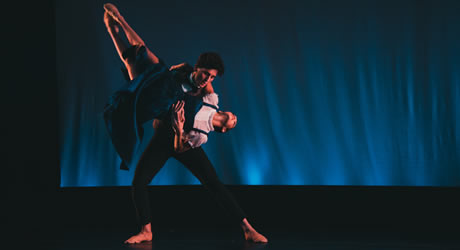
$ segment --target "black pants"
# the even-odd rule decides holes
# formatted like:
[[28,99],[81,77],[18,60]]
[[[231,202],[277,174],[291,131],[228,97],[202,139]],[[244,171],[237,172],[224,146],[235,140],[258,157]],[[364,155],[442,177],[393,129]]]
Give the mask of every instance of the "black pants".
[[240,222],[246,217],[244,213],[238,205],[233,197],[218,178],[214,167],[201,147],[195,148],[182,153],[176,153],[173,146],[174,136],[171,126],[166,123],[156,129],[154,135],[142,155],[136,168],[134,178],[132,184],[132,194],[138,217],[139,222],[142,226],[151,222],[151,214],[148,189],[148,185],[170,157],[173,157],[183,164],[211,193],[213,197],[222,207],[228,211],[230,215]]

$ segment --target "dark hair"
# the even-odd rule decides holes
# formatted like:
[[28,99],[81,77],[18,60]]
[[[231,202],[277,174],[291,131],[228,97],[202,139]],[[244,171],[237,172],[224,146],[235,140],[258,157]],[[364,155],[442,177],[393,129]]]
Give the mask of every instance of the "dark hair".
[[182,63],[184,64],[176,65],[178,67],[176,67],[172,70],[174,78],[177,82],[183,82],[185,78],[187,80],[191,72],[193,72],[193,68],[190,64],[186,63]]
[[196,69],[198,68],[215,69],[218,71],[218,75],[221,76],[224,74],[224,66],[223,61],[219,54],[215,52],[207,52],[200,54],[200,55],[196,63],[194,68]]
[[216,132],[223,133],[222,128],[223,127],[214,127],[214,131]]

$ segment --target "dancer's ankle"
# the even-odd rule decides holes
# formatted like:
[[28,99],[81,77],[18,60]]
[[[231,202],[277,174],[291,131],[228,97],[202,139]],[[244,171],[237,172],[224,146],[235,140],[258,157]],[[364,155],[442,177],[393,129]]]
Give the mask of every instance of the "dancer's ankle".
[[244,218],[241,223],[242,224],[240,224],[243,230],[243,231],[248,232],[248,231],[252,231],[254,230],[252,226],[249,223],[246,218]]
[[142,226],[141,233],[152,233],[151,228],[151,223],[147,223],[149,224],[144,224],[146,225]]

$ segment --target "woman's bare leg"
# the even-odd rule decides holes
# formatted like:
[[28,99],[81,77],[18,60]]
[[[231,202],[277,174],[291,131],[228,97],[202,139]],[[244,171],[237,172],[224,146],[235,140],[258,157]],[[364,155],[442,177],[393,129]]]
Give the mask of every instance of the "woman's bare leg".
[[[123,57],[123,52],[130,46],[137,45],[141,45],[145,47],[149,58],[154,64],[159,63],[159,59],[148,49],[144,42],[137,34],[129,25],[121,15],[118,10],[113,4],[108,3],[103,5],[105,10],[106,10],[104,14],[104,22],[113,41],[118,54],[123,63],[124,63],[129,75],[130,79],[133,80],[138,74],[134,68],[127,59]],[[129,45],[125,43],[119,33],[121,27],[128,41]]]
[[122,15],[121,15],[116,6],[110,3],[106,3],[105,5],[104,3],[104,8],[109,15],[111,15],[114,20],[115,21],[121,26],[125,33],[128,40],[131,45],[145,45],[144,41],[140,38],[140,37],[130,26],[126,21]]
[[118,24],[112,17],[109,13],[105,12],[104,15],[104,22],[107,28],[108,33],[111,37],[115,47],[120,58],[128,69],[128,64],[127,60],[123,58],[122,53],[126,50],[128,46],[123,40],[119,33],[119,28]]
[[148,54],[149,58],[153,61],[154,64],[159,63],[159,59],[149,50],[148,49],[144,42],[141,38],[131,27],[126,21],[122,15],[121,15],[116,6],[110,3],[106,3],[105,5],[104,3],[104,8],[108,14],[112,16],[112,17],[122,28],[130,45],[142,45],[146,47]]

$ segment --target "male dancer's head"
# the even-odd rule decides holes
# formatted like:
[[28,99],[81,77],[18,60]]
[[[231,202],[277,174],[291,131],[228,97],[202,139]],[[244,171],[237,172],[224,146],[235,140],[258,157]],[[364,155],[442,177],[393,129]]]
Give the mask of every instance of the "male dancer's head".
[[213,52],[205,52],[200,55],[194,67],[194,70],[192,74],[193,84],[198,88],[203,88],[208,84],[212,83],[217,75],[222,76],[224,72],[224,66],[222,58],[217,53]]
[[[222,58],[217,53],[213,52],[205,52],[200,55],[194,67],[194,72],[193,70],[192,77],[196,88],[202,88],[212,83],[217,75],[222,76],[224,73],[224,66]],[[219,111],[215,113],[212,122],[216,132],[224,133],[230,130],[236,126],[237,122],[237,117],[231,112],[225,111]]]

